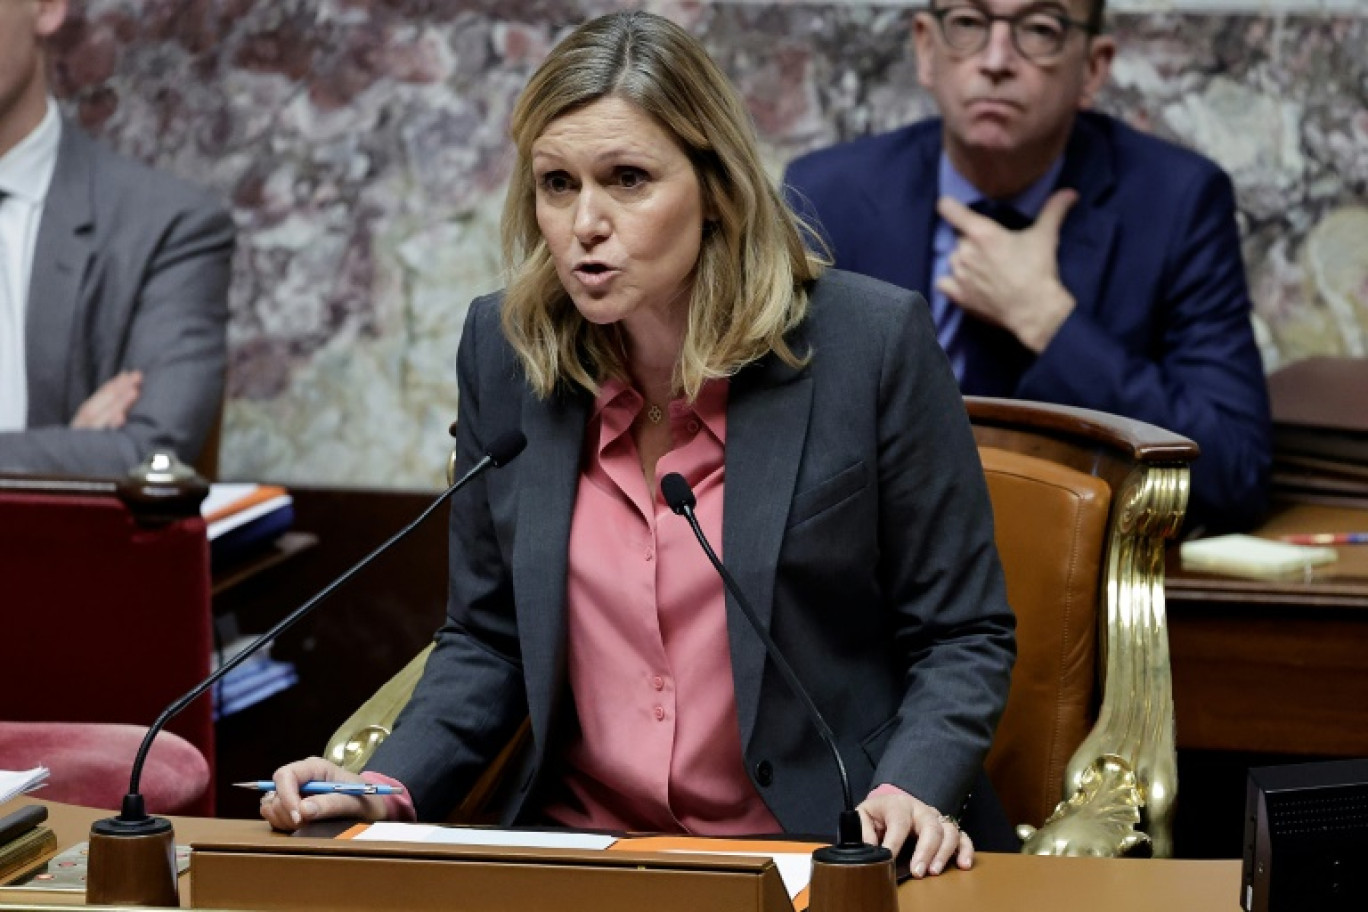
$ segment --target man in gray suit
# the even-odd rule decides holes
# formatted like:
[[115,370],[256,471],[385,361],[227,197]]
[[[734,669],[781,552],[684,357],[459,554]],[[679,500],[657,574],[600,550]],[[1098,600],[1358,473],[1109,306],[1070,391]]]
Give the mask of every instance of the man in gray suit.
[[45,41],[59,29],[68,11],[65,0],[0,0],[0,471],[105,476],[123,475],[153,449],[170,448],[188,462],[197,459],[220,409],[224,383],[228,284],[234,231],[230,216],[209,194],[108,151],[60,116],[49,93]]

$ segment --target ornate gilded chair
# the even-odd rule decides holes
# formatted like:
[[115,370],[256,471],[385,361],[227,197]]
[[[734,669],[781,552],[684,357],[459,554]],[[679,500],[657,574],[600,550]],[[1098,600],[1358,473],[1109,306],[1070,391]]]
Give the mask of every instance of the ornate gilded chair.
[[967,397],[966,402],[993,502],[996,540],[1006,574],[1008,597],[1018,618],[1018,657],[1008,704],[988,760],[988,772],[1010,817],[1018,822],[1026,853],[1071,855],[1171,854],[1176,774],[1173,703],[1163,589],[1164,545],[1181,526],[1188,496],[1189,464],[1199,453],[1194,442],[1154,426],[1095,411],[1031,402]]
[[[1018,828],[1026,852],[1046,854],[1170,854],[1176,775],[1173,708],[1163,596],[1163,545],[1180,527],[1187,501],[1188,465],[1198,454],[1195,443],[1156,427],[1098,412],[1039,403],[966,398],[989,488],[1010,599],[1018,618],[1018,658],[1008,703],[988,764],[989,774],[1011,819],[1031,822]],[[429,650],[425,650],[340,726],[324,756],[358,771],[388,733],[422,671]],[[525,725],[452,819],[481,820],[503,759],[515,752],[526,735]]]

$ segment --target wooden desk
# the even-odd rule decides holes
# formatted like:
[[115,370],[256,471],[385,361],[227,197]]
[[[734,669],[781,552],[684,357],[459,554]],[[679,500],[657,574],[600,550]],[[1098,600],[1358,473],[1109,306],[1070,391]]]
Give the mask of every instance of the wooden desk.
[[[1237,912],[1240,866],[1238,861],[1200,861],[1036,858],[1031,856],[982,854],[973,872],[954,871],[936,878],[904,883],[900,889],[900,907],[906,911],[934,909],[938,912],[979,912],[986,909],[1015,909],[1092,912],[1150,912],[1156,908],[1171,912]],[[270,832],[262,821],[174,818],[177,843],[186,844],[201,840],[249,839],[267,841],[290,838]],[[57,834],[61,849],[87,838],[90,822],[109,813],[82,808],[49,803],[49,824]],[[0,887],[0,911],[17,896]],[[0,808],[0,815],[34,800],[22,798]],[[189,891],[182,878],[182,905],[189,905]]]
[[[1166,587],[1179,748],[1332,756],[1368,756],[1368,565],[1368,544],[1339,547],[1339,561],[1294,579],[1258,580],[1182,571],[1175,547],[1168,556]],[[1368,530],[1368,510],[1286,501],[1279,503],[1257,534],[1269,537],[1296,532]]]

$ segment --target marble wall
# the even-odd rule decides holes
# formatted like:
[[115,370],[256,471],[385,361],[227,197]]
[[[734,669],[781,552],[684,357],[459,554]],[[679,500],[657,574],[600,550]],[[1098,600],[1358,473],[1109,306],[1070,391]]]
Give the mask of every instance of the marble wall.
[[[225,477],[368,486],[436,487],[449,445],[445,430],[457,411],[452,366],[467,301],[500,285],[497,218],[510,163],[505,123],[517,91],[557,37],[588,16],[623,4],[603,0],[87,0],[77,3],[55,51],[59,96],[84,126],[127,153],[216,188],[231,203],[240,232],[231,302],[231,369],[221,465]],[[1111,0],[1112,25],[1122,48],[1103,107],[1149,130],[1200,149],[1229,169],[1236,183],[1261,342],[1268,367],[1318,353],[1368,354],[1368,24],[1366,0]],[[834,141],[897,126],[931,111],[908,52],[910,5],[839,0],[811,3],[682,0],[647,4],[696,32],[742,88],[775,175],[793,155]]]

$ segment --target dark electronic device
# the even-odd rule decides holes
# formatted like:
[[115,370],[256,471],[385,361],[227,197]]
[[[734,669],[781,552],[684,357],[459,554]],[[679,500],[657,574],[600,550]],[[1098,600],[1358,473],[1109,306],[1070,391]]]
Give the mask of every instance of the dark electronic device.
[[1368,910],[1368,760],[1348,760],[1276,766],[1249,769],[1247,791],[1241,905],[1246,912],[1343,912]]

